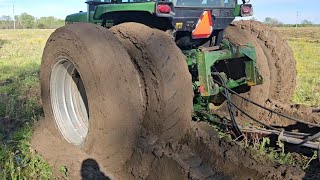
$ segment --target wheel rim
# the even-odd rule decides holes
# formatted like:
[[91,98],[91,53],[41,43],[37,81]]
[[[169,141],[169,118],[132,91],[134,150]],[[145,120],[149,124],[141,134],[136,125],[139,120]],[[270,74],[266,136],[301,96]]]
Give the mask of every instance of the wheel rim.
[[87,137],[89,125],[89,118],[88,103],[86,93],[83,82],[77,69],[73,63],[66,59],[60,59],[54,66],[52,70],[50,82],[50,95],[53,113],[55,121],[62,135],[68,142],[77,146],[81,145]]

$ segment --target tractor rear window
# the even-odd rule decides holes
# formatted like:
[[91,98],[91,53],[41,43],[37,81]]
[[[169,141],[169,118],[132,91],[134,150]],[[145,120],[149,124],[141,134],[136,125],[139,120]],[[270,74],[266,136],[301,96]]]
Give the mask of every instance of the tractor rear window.
[[180,6],[197,7],[235,7],[235,0],[173,0],[174,5],[176,6]]

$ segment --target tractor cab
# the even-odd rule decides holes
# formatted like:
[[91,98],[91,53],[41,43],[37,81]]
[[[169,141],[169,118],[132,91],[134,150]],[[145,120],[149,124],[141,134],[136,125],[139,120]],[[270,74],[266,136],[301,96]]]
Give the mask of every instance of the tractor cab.
[[90,1],[86,1],[86,2],[88,6],[87,5],[88,9],[87,7],[88,12],[94,11],[97,5],[104,4],[108,4],[112,3],[112,0],[88,0]]
[[[177,44],[180,48],[202,45],[210,39],[214,38],[214,42],[210,45],[216,45],[220,43],[223,37],[224,29],[234,20],[236,16],[247,16],[252,15],[252,6],[249,4],[238,4],[236,0],[164,0],[160,1],[142,0],[87,0],[87,12],[81,12],[76,14],[70,15],[66,18],[66,23],[83,22],[88,22],[98,24],[108,28],[120,24],[127,22],[134,22],[144,24],[150,27],[166,31],[170,31],[176,40]],[[201,26],[202,29],[195,31],[201,20],[203,24],[202,17],[208,23]],[[205,27],[204,31],[202,27]]]

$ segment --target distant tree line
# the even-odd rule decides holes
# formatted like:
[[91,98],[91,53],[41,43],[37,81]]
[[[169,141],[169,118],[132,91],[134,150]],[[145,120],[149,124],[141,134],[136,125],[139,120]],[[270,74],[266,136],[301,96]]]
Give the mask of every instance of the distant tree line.
[[[277,19],[276,18],[266,17],[264,21],[262,22],[265,24],[272,27],[307,27],[320,26],[320,24],[314,24],[313,22],[306,19],[301,21],[299,24],[285,24]],[[256,20],[254,17],[252,20]]]
[[[31,15],[26,13],[22,13],[21,15],[16,15],[12,20],[12,17],[4,15],[0,17],[0,29],[13,29],[14,27],[14,20],[15,18],[16,24],[16,29],[55,29],[64,25],[64,20],[55,18],[56,17],[51,16],[47,17],[43,17],[37,18]],[[305,27],[320,26],[319,24],[315,24],[312,22],[306,19],[302,21],[298,24],[285,24],[277,19],[276,18],[266,17],[263,23],[269,26],[274,27]],[[258,19],[252,18],[252,20],[256,20]]]
[[21,15],[17,15],[13,18],[9,16],[3,15],[4,16],[0,16],[0,29],[13,29],[14,27],[14,20],[15,18],[16,24],[16,29],[55,29],[64,25],[64,20],[58,19],[52,16],[47,17],[43,17],[37,18],[31,15],[26,13],[22,13]]

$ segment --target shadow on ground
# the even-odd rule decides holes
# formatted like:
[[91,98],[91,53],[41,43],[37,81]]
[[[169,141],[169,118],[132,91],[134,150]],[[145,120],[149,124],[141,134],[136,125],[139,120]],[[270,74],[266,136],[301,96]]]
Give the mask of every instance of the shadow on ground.
[[82,162],[81,171],[81,176],[83,180],[110,180],[110,178],[104,174],[104,173],[100,171],[100,169],[99,165],[96,160],[92,159],[87,159]]
[[12,139],[11,136],[20,129],[24,127],[26,122],[27,121],[21,120],[17,120],[12,118],[6,117],[2,118],[1,116],[0,118],[0,135],[2,136],[0,140],[4,140],[6,141]]
[[312,162],[309,167],[305,170],[306,174],[303,178],[305,180],[311,180],[320,179],[320,165],[319,161],[316,160]]

